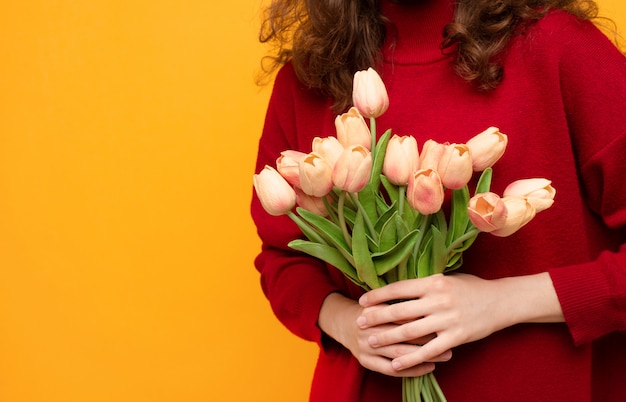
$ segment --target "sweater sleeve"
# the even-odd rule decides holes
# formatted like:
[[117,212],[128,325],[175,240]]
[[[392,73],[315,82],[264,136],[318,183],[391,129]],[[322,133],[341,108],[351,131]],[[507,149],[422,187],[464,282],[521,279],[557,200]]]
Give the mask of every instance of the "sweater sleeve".
[[[310,341],[321,342],[321,331],[317,325],[318,316],[321,305],[326,296],[337,289],[329,276],[327,268],[321,261],[291,250],[287,245],[292,240],[302,236],[299,229],[287,216],[273,217],[264,211],[257,196],[253,194],[251,206],[251,214],[256,225],[259,236],[262,241],[262,250],[255,260],[255,266],[260,273],[262,289],[278,319],[291,331],[298,336]],[[307,149],[298,144],[294,98],[298,83],[291,65],[287,65],[278,72],[268,107],[265,123],[259,145],[256,167],[258,173],[265,165],[276,166],[275,162],[281,151],[289,149],[302,150]]]
[[582,192],[593,215],[607,226],[617,244],[603,244],[595,260],[581,265],[561,267],[550,271],[570,332],[577,344],[588,342],[615,331],[626,331],[626,247],[624,243],[626,223],[626,189],[624,178],[626,161],[626,59],[610,41],[591,23],[570,19],[564,29],[566,42],[562,48],[561,62],[559,67],[563,100],[577,160]]

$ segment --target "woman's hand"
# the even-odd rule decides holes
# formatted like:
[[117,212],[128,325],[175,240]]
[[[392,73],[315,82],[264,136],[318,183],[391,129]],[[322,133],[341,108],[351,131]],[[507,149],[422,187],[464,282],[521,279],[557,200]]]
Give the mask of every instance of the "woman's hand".
[[[390,356],[392,369],[404,371],[416,365],[420,366],[447,351],[459,345],[481,339],[500,329],[522,322],[563,322],[563,315],[550,278],[547,273],[534,275],[490,280],[485,280],[468,274],[439,275],[418,279],[402,281],[366,293],[359,301],[365,309],[357,321],[364,334],[369,329],[377,327],[377,331],[369,332],[368,344],[375,349],[384,348],[437,334],[421,347],[404,351],[398,356]],[[383,304],[393,300],[408,300],[403,302],[387,305]],[[389,325],[400,321],[403,325]]]
[[392,376],[421,376],[434,370],[434,362],[448,361],[451,356],[451,351],[446,351],[423,362],[413,365],[405,370],[399,371],[392,368],[391,361],[404,355],[414,353],[420,349],[420,345],[429,341],[432,337],[425,337],[421,339],[411,339],[398,343],[391,343],[374,347],[369,342],[370,338],[392,331],[401,325],[393,322],[384,322],[379,325],[370,325],[360,328],[357,324],[357,318],[384,308],[385,306],[372,306],[365,308],[361,306],[356,302],[337,293],[333,293],[326,297],[321,309],[318,324],[322,330],[349,350],[364,368]]

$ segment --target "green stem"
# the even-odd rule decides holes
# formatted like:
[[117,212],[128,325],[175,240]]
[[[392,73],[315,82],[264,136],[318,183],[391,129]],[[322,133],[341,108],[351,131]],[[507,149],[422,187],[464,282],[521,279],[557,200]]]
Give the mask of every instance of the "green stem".
[[419,255],[419,250],[421,246],[422,241],[425,236],[425,233],[427,228],[430,224],[432,217],[432,215],[422,215],[422,220],[419,231],[420,231],[419,235],[414,247],[414,253],[415,255]]
[[370,219],[369,216],[362,205],[357,198],[354,193],[348,193],[351,199],[362,213],[364,220],[369,232],[376,243],[378,243],[379,239],[378,233],[376,231],[373,224]]
[[467,232],[463,235],[453,241],[447,249],[445,254],[450,254],[454,249],[461,245],[466,241],[478,235],[480,232],[478,229],[474,228]]
[[344,238],[351,250],[352,247],[352,240],[347,228],[346,221],[345,223],[344,207],[345,201],[346,191],[341,191],[338,201],[338,215],[339,225],[342,231]]
[[400,217],[403,217],[405,201],[406,186],[399,186],[398,191],[399,189],[398,198],[398,213]]
[[376,120],[374,117],[370,117],[370,123],[371,143],[371,148],[372,160],[375,160],[376,146],[377,139],[376,132]]

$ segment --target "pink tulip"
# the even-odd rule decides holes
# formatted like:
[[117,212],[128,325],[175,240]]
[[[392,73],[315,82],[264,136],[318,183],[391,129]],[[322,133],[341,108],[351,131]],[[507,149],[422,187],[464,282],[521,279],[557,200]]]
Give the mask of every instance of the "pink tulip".
[[328,215],[328,211],[325,206],[323,199],[323,197],[315,197],[307,194],[299,188],[295,188],[296,196],[296,204],[301,207],[320,216],[324,217]]
[[532,206],[536,209],[536,212],[540,212],[552,206],[557,191],[551,186],[551,181],[544,178],[535,178],[531,179],[526,179],[515,181],[507,186],[503,193],[504,197],[525,197]]
[[363,116],[367,118],[376,118],[385,113],[389,105],[389,98],[384,84],[378,73],[373,68],[368,68],[367,70],[357,71],[354,76],[353,83],[353,103]]
[[439,163],[437,170],[445,187],[452,189],[458,189],[462,188],[468,183],[472,176],[473,172],[471,155],[468,146],[464,144],[450,144],[447,145]]
[[276,216],[285,214],[292,210],[296,202],[296,194],[294,190],[286,180],[273,168],[269,166],[265,166],[261,172],[253,176],[254,187],[257,195],[264,209],[270,214]]
[[400,186],[407,186],[409,178],[418,168],[419,164],[419,158],[417,141],[411,136],[402,136],[394,135],[389,141],[384,159],[382,171],[389,181],[394,184]]
[[536,214],[536,210],[525,198],[517,197],[505,197],[501,199],[507,210],[507,215],[504,224],[499,228],[489,233],[499,237],[503,237],[510,236],[533,219]]
[[344,149],[336,137],[324,137],[326,138],[315,137],[312,144],[312,150],[326,160],[326,161],[332,168],[343,151]]
[[354,193],[362,190],[367,184],[370,178],[372,167],[372,160],[371,153],[367,149],[360,145],[354,145],[344,150],[344,151],[337,161],[333,170],[332,178],[335,186],[343,190]]
[[503,201],[497,194],[490,192],[478,194],[471,198],[468,204],[468,214],[471,221],[477,229],[483,232],[490,232],[502,228],[506,222],[507,214],[507,209]]
[[319,155],[313,152],[306,156],[300,164],[300,187],[306,194],[317,197],[321,197],[327,195],[331,190],[333,185],[332,180],[332,169],[328,163]]
[[420,169],[412,175],[408,183],[407,192],[407,202],[417,211],[424,215],[436,213],[442,206],[444,198],[444,192],[441,180],[436,170],[430,169]]
[[435,140],[429,139],[423,145],[422,151],[420,155],[420,160],[419,165],[420,169],[428,169],[437,170],[440,161],[445,151],[447,144],[443,144],[439,143]]
[[335,125],[337,133],[337,138],[341,145],[346,148],[353,145],[361,145],[370,151],[371,147],[371,135],[370,130],[363,117],[356,108],[352,107],[348,112],[336,117],[335,121]]
[[308,155],[302,152],[290,150],[285,151],[281,152],[281,156],[277,158],[276,162],[277,170],[291,185],[299,187],[300,186],[299,169],[299,163]]
[[505,151],[508,141],[507,135],[500,132],[498,128],[494,127],[491,127],[486,130],[478,134],[468,141],[467,144],[470,150],[472,158],[473,171],[482,172],[487,168],[493,166],[501,157]]

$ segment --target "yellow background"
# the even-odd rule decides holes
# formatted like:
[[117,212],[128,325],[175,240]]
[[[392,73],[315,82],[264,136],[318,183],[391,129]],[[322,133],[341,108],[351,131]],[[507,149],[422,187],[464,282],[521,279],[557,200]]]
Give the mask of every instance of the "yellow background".
[[[258,88],[253,84],[263,49],[256,41],[260,0],[218,2],[205,0],[32,0],[3,2],[0,29],[0,402],[37,402],[306,401],[316,347],[294,337],[275,320],[262,294],[252,262],[259,246],[248,211],[255,152],[270,87]],[[624,33],[626,6],[619,0],[601,0],[601,11],[616,20]]]

